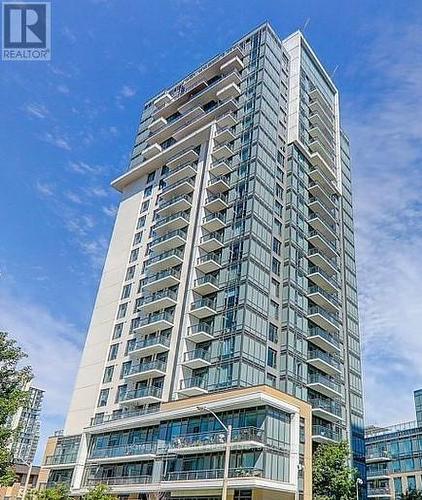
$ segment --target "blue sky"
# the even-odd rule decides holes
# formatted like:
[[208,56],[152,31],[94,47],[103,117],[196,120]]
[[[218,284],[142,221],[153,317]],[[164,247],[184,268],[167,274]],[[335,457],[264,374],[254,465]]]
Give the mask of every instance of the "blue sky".
[[422,6],[419,1],[297,1],[143,0],[58,0],[52,2],[52,62],[0,62],[0,92],[2,119],[0,130],[1,177],[0,220],[0,328],[7,329],[26,349],[39,386],[46,390],[39,456],[47,435],[62,427],[119,197],[109,186],[110,181],[126,168],[143,101],[225,48],[263,21],[268,20],[282,37],[308,23],[305,34],[330,73],[336,69],[335,80],[342,93],[342,122],[351,139],[354,165],[355,203],[362,334],[363,338],[367,421],[385,423],[414,418],[410,391],[422,385],[422,286],[421,161],[422,117]]

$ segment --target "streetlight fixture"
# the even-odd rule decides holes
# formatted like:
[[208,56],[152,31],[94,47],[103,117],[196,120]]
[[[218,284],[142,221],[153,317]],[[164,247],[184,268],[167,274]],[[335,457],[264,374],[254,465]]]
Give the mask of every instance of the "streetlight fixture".
[[220,424],[226,432],[225,460],[224,461],[223,485],[222,492],[222,500],[227,500],[227,495],[229,472],[230,452],[231,448],[232,426],[231,424],[226,426],[214,411],[205,406],[197,406],[198,410],[207,412],[212,415]]
[[356,500],[359,500],[359,487],[363,485],[363,481],[359,476],[356,480]]

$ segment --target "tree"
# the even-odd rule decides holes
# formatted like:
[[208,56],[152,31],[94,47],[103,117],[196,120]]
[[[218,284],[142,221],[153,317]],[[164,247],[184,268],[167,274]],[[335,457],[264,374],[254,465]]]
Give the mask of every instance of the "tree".
[[114,500],[115,498],[114,496],[110,494],[110,490],[109,487],[103,484],[99,484],[93,488],[88,491],[89,492],[84,495],[84,500]]
[[69,489],[68,485],[62,483],[52,487],[44,489],[38,490],[32,490],[28,493],[28,497],[32,500],[66,500],[70,499]]
[[354,500],[356,497],[356,482],[358,475],[356,470],[349,466],[350,455],[350,451],[348,443],[344,441],[339,443],[326,444],[322,444],[317,447],[313,457],[313,496],[314,500]]
[[401,500],[422,500],[422,491],[420,490],[410,489],[412,490],[408,490],[403,494],[400,497]]
[[27,391],[24,390],[27,383],[32,377],[31,369],[27,366],[21,368],[20,363],[27,356],[13,339],[9,339],[7,332],[0,332],[0,485],[7,486],[13,483],[15,476],[13,468],[13,457],[9,447],[16,435],[17,429],[11,429],[10,422],[14,415],[25,402],[28,395]]

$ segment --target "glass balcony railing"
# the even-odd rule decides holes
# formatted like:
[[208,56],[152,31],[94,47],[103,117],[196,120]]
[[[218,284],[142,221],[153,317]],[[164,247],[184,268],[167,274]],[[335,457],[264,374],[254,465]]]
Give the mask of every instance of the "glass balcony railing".
[[146,408],[134,410],[124,410],[126,411],[119,410],[107,415],[98,415],[91,418],[90,426],[95,426],[110,422],[112,422],[125,419],[134,418],[141,416],[159,412],[161,410],[158,408],[152,408],[146,407]]
[[335,294],[330,294],[320,287],[316,285],[310,285],[308,289],[308,293],[311,294],[319,293],[320,294],[329,301],[333,303],[338,306],[340,305],[338,298]]
[[221,256],[213,252],[210,252],[202,256],[197,259],[197,263],[198,265],[201,264],[208,262],[213,261],[219,264],[220,264],[221,260]]
[[311,384],[319,384],[324,385],[329,388],[339,393],[341,393],[341,388],[340,384],[333,379],[321,374],[317,373],[311,373],[310,375],[309,373],[308,383]]
[[217,219],[221,221],[221,222],[225,224],[226,222],[226,216],[220,213],[212,213],[210,214],[209,214],[203,218],[203,223],[206,223],[212,220]]
[[316,236],[317,236],[328,246],[334,251],[337,252],[338,250],[336,244],[330,240],[329,240],[320,232],[313,229],[308,231],[308,237],[310,238]]
[[159,336],[150,337],[140,340],[139,340],[130,348],[128,352],[130,352],[134,351],[155,345],[160,344],[161,344],[167,347],[170,347],[170,338],[166,336],[162,335],[157,335]]
[[[226,431],[220,430],[222,431],[217,431],[189,434],[174,438],[168,445],[169,448],[181,449],[191,447],[199,447],[211,445],[225,444],[227,436]],[[264,443],[265,441],[265,437],[264,430],[256,427],[245,427],[232,430],[232,443],[237,442],[245,442],[250,441]]]
[[205,275],[195,280],[194,285],[194,287],[197,287],[202,285],[209,284],[213,285],[218,286],[218,278],[215,276],[209,275]]
[[126,401],[136,399],[146,398],[150,397],[157,398],[161,398],[162,392],[162,387],[148,386],[150,387],[144,387],[134,390],[128,391],[122,395],[121,401]]
[[[222,479],[224,474],[224,469],[213,469],[211,470],[200,470],[178,471],[167,473],[163,478],[164,481],[176,481],[203,480]],[[250,467],[229,468],[229,478],[254,477],[263,477],[263,470],[258,468]]]
[[227,194],[223,193],[219,193],[221,194],[213,194],[209,195],[206,199],[205,204],[208,204],[214,201],[222,201],[225,203],[229,202],[228,201],[228,197]]
[[336,441],[340,441],[341,439],[341,433],[337,430],[325,426],[319,425],[313,425],[312,428],[312,432],[313,436],[318,436],[332,440]]
[[308,309],[308,314],[310,315],[319,314],[332,323],[338,326],[339,320],[339,316],[337,315],[331,314],[321,307],[317,306],[310,306]]
[[205,307],[215,310],[216,306],[216,301],[212,299],[208,298],[204,298],[194,301],[191,305],[191,310],[197,309]]
[[340,286],[339,285],[338,281],[327,273],[321,268],[317,266],[309,266],[308,271],[308,275],[318,273],[334,286],[338,288]]
[[90,486],[94,486],[100,484],[104,484],[112,486],[122,485],[139,484],[143,484],[150,483],[152,479],[151,476],[141,476],[130,475],[126,476],[104,477],[89,477],[85,479],[85,485],[89,487]]
[[149,304],[164,298],[168,298],[177,301],[177,293],[174,291],[169,289],[165,289],[151,294],[145,295],[142,299],[142,305],[144,305]]
[[203,377],[192,377],[185,379],[181,380],[180,385],[180,389],[185,389],[197,387],[199,388],[206,389],[208,384],[207,378]]
[[322,224],[326,226],[330,231],[336,235],[337,234],[337,230],[336,226],[330,223],[325,221],[317,214],[312,213],[308,218],[307,221],[309,223],[313,221],[319,220],[321,223]]
[[335,401],[327,399],[317,398],[309,398],[309,402],[314,409],[320,409],[330,413],[338,417],[342,417],[342,409],[341,404]]
[[340,370],[341,365],[340,364],[338,360],[333,356],[319,349],[318,349],[310,348],[312,349],[308,349],[308,360],[315,359],[320,359],[328,364],[337,370]]
[[173,231],[169,232],[162,236],[153,239],[150,244],[150,248],[158,244],[168,240],[171,238],[178,236],[184,240],[186,240],[187,236],[187,232],[182,230],[178,229]]
[[142,284],[144,286],[164,278],[172,276],[178,279],[180,278],[180,271],[172,268],[171,269],[167,269],[159,272],[151,276],[149,276],[145,277]]
[[207,323],[198,323],[189,327],[188,333],[188,337],[190,335],[194,335],[201,332],[208,333],[206,334],[212,335],[213,333],[213,326]]
[[139,374],[154,370],[162,372],[166,372],[166,362],[157,359],[150,362],[145,362],[137,364],[131,367],[127,375],[128,376]]
[[389,475],[389,469],[385,468],[375,469],[368,469],[368,467],[366,473],[368,478],[374,477],[385,476]]
[[204,349],[199,348],[184,353],[184,360],[185,362],[194,360],[199,359],[209,362],[210,358],[210,353],[209,351]]
[[210,240],[215,239],[221,243],[223,243],[223,238],[222,234],[214,232],[212,232],[202,236],[201,241],[201,243],[204,243]]
[[123,445],[106,447],[102,448],[93,448],[88,458],[95,459],[99,459],[119,457],[150,454],[155,454],[157,449],[157,441],[154,442],[150,442],[127,444]]
[[161,210],[170,206],[179,201],[184,200],[188,202],[188,203],[192,203],[192,196],[188,195],[178,195],[166,201],[160,201],[158,208],[158,210]]
[[167,251],[163,252],[148,259],[147,264],[148,266],[155,263],[165,259],[169,257],[178,257],[182,260],[184,254],[183,250],[177,248]]
[[313,328],[309,328],[309,335],[310,337],[315,336],[319,336],[321,337],[338,348],[340,347],[340,338],[337,336],[329,333],[319,327],[311,327]]
[[382,487],[374,488],[368,487],[368,494],[367,492],[368,497],[383,496],[389,496],[391,495],[391,491],[389,487]]
[[72,452],[74,453],[68,453],[57,455],[53,455],[47,456],[45,461],[45,465],[57,465],[64,464],[75,463],[77,459],[77,452]]
[[336,260],[328,256],[323,252],[319,249],[315,248],[310,248],[308,251],[308,256],[317,255],[315,254],[320,254],[325,260],[329,262],[329,263],[333,268],[338,269],[338,264]]
[[[163,188],[161,195],[162,195],[183,184],[186,183],[190,184],[193,187],[195,184],[195,180],[191,178],[187,177],[178,181]],[[162,208],[162,205],[160,205],[160,208]]]
[[152,314],[145,317],[140,318],[137,328],[139,328],[147,325],[153,323],[160,321],[166,321],[170,323],[172,323],[174,318],[173,314],[170,313],[166,311],[156,314]]
[[179,218],[183,218],[186,222],[189,222],[189,213],[185,211],[181,211],[164,218],[160,219],[157,220],[154,228],[156,229],[174,220]]

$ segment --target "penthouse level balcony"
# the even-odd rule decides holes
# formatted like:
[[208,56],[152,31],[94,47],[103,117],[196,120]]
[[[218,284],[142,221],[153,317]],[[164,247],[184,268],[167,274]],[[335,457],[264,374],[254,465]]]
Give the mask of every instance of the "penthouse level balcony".
[[342,438],[340,430],[331,428],[321,425],[312,425],[312,437],[313,441],[320,443],[326,443],[339,442]]
[[322,350],[315,348],[308,348],[308,364],[331,376],[339,376],[341,373],[341,366],[337,358],[332,355],[327,353]]
[[215,292],[219,291],[218,277],[211,275],[205,275],[195,280],[193,288],[193,291],[201,295],[208,295]]
[[331,166],[316,152],[317,153],[312,153],[310,156],[310,161],[313,167],[320,170],[323,173],[325,177],[331,181],[336,181],[336,176],[335,169]]
[[146,291],[153,292],[167,288],[170,288],[180,283],[180,271],[172,268],[165,270],[161,271],[151,276],[146,277],[143,281],[143,285],[142,289],[145,294]]
[[310,229],[308,233],[308,242],[319,250],[325,255],[332,259],[336,258],[338,255],[337,247],[335,242],[331,241],[325,237],[322,233],[314,229]]
[[165,201],[160,201],[156,214],[160,217],[165,217],[174,213],[189,210],[192,206],[192,196],[187,196],[182,194],[182,195],[171,198]]
[[340,339],[337,335],[328,332],[319,327],[315,326],[316,327],[309,328],[309,335],[307,338],[308,342],[310,342],[315,345],[327,352],[339,354],[340,352]]
[[45,466],[53,466],[56,468],[62,466],[65,468],[72,464],[76,464],[78,452],[73,452],[71,453],[61,453],[47,456],[45,460]]
[[154,226],[154,232],[158,235],[162,235],[168,232],[184,228],[189,225],[190,214],[184,211],[182,212],[178,212],[161,219],[157,220]]
[[224,228],[226,224],[226,215],[219,213],[211,213],[203,217],[202,224],[203,229],[210,232],[218,231]]
[[129,348],[128,352],[129,356],[135,357],[137,358],[161,353],[169,351],[171,340],[169,336],[161,335],[155,335],[153,336],[147,337],[136,341],[136,342],[133,346]]
[[148,315],[148,316],[140,319],[138,326],[134,329],[134,333],[144,335],[150,333],[172,328],[174,324],[174,315],[168,312],[164,311],[162,312]]
[[307,387],[325,396],[333,399],[337,399],[342,397],[341,388],[340,383],[336,380],[332,378],[319,373],[311,373],[309,375]]
[[309,306],[308,313],[307,317],[315,324],[325,330],[331,332],[338,333],[339,329],[339,319],[338,315],[331,314],[324,309],[318,306]]
[[320,234],[324,236],[328,241],[335,241],[337,237],[337,229],[335,224],[328,223],[323,220],[318,214],[311,214],[307,220],[308,224],[316,231]]
[[186,177],[164,188],[160,196],[160,200],[168,200],[174,197],[182,195],[188,195],[194,191],[195,183],[195,179]]
[[337,186],[336,181],[326,177],[322,170],[318,168],[315,168],[309,172],[309,176],[312,180],[320,185],[327,194],[332,195],[338,194],[338,190]]
[[[226,444],[226,433],[222,431],[207,432],[187,434],[174,438],[168,445],[167,453],[184,454],[197,453],[215,452],[224,451]],[[250,449],[263,448],[266,442],[264,430],[256,427],[250,427],[236,428],[232,430],[231,441],[231,449],[235,450],[244,449]]]
[[150,255],[145,265],[148,271],[149,272],[160,271],[175,267],[183,263],[184,251],[180,247],[157,254],[159,255]]
[[324,222],[330,227],[336,228],[337,221],[336,220],[336,211],[330,208],[324,204],[322,200],[315,198],[311,196],[309,200],[308,206],[311,211],[321,217]]
[[130,390],[123,394],[120,403],[133,405],[138,405],[158,403],[162,401],[162,387],[150,386],[148,387],[143,387],[138,389]]
[[207,186],[207,190],[212,193],[215,194],[227,192],[230,188],[230,182],[228,176],[220,176],[216,177],[211,175]]
[[334,276],[331,276],[322,269],[317,266],[309,266],[308,271],[308,276],[307,274],[308,279],[312,280],[315,284],[329,293],[337,293],[339,289],[339,284],[337,280]]
[[336,423],[343,420],[342,413],[342,407],[340,403],[331,399],[315,398],[310,397],[308,401],[312,407],[312,416],[323,419],[331,422]]
[[211,365],[210,358],[210,353],[207,349],[197,348],[195,349],[184,353],[183,361],[183,365],[191,369],[197,369],[206,367]]
[[221,256],[213,252],[204,254],[197,259],[196,269],[200,271],[205,274],[217,271],[217,270],[221,269]]
[[189,397],[194,396],[206,394],[208,391],[207,387],[208,385],[207,379],[203,377],[194,377],[190,378],[184,379],[180,381],[180,385],[178,393],[183,396]]
[[213,328],[211,324],[201,322],[196,324],[189,327],[187,331],[186,339],[190,341],[196,343],[201,343],[207,341],[213,340],[214,337],[213,332]]
[[212,252],[220,249],[224,247],[223,239],[225,239],[221,233],[211,232],[213,233],[208,233],[202,236],[199,245],[200,248],[206,252]]
[[190,313],[193,316],[199,319],[207,318],[216,315],[216,300],[205,297],[195,301],[191,304]]
[[157,442],[146,442],[142,443],[136,443],[114,446],[110,446],[99,448],[93,448],[89,454],[88,461],[94,460],[97,462],[112,462],[144,460],[150,460],[155,458],[157,450]]
[[204,207],[208,212],[215,213],[224,210],[228,208],[228,198],[227,194],[219,193],[221,194],[209,194],[205,201]]
[[388,486],[375,488],[376,487],[370,487],[369,485],[367,495],[368,498],[388,498],[392,497],[392,493],[389,487]]
[[327,292],[322,288],[316,285],[311,285],[308,289],[308,299],[332,313],[338,313],[340,308],[340,303],[336,294],[331,294]]
[[146,295],[142,297],[140,306],[138,310],[146,314],[150,313],[158,310],[167,309],[173,307],[177,304],[178,297],[176,292],[172,290],[168,289],[165,289]]
[[162,236],[157,237],[152,240],[150,246],[150,250],[155,253],[159,253],[177,248],[185,244],[186,243],[187,233],[182,230],[179,229],[169,232]]
[[163,377],[166,373],[166,362],[158,359],[148,362],[143,362],[132,366],[129,371],[125,377],[126,380],[138,381],[145,380],[151,378]]
[[189,178],[194,176],[197,172],[197,163],[188,162],[181,165],[170,171],[166,178],[165,177],[166,187],[174,184],[185,178]]
[[310,262],[315,266],[321,268],[325,273],[331,277],[336,276],[339,269],[338,264],[335,258],[332,258],[323,253],[320,249],[316,248],[310,248],[307,256]]
[[152,477],[150,476],[124,475],[126,476],[113,476],[87,477],[84,481],[84,485],[87,487],[93,487],[100,484],[104,484],[108,486],[122,486],[142,484],[147,484],[152,482]]
[[[163,481],[193,481],[216,480],[221,480],[224,475],[223,469],[213,469],[211,470],[197,470],[181,471],[169,472],[163,477]],[[229,469],[229,478],[259,478],[263,477],[263,470],[255,467],[238,467]]]

